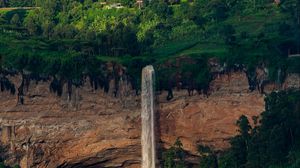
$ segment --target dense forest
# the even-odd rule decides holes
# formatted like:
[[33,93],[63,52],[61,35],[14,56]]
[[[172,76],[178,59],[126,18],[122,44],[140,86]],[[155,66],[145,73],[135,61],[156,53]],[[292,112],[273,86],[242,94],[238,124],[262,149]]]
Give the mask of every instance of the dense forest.
[[[174,88],[186,89],[191,96],[194,89],[200,94],[209,95],[209,84],[217,73],[228,73],[232,71],[244,71],[248,76],[250,92],[254,90],[263,82],[257,80],[255,70],[258,66],[265,69],[268,76],[265,82],[283,83],[288,73],[300,73],[300,32],[300,0],[251,0],[247,1],[231,0],[193,0],[189,1],[169,0],[157,0],[145,1],[141,8],[132,0],[98,1],[94,0],[0,0],[0,81],[1,91],[9,91],[13,94],[18,93],[19,101],[23,103],[24,88],[29,85],[30,80],[38,81],[45,80],[51,81],[50,90],[60,96],[63,91],[63,85],[67,84],[70,95],[72,86],[79,87],[83,85],[83,80],[88,76],[91,80],[91,86],[109,91],[109,80],[120,81],[117,71],[120,64],[126,68],[126,78],[139,95],[141,69],[148,64],[153,64],[157,72],[157,89],[168,91],[167,99],[172,100]],[[217,152],[205,146],[199,146],[199,152],[203,154],[201,161],[202,167],[255,168],[299,167],[299,114],[299,92],[293,91],[273,93],[266,98],[266,111],[259,117],[255,119],[256,126],[250,126],[247,118],[243,115],[237,123],[240,128],[240,134],[231,140],[232,147],[226,152]],[[179,167],[185,167],[184,154],[179,139],[173,147],[165,153],[163,166],[168,168]],[[8,76],[20,74],[23,80],[18,88],[10,82]],[[217,60],[219,68],[216,72],[212,71],[210,60]],[[108,62],[113,64],[113,72],[109,71]]]

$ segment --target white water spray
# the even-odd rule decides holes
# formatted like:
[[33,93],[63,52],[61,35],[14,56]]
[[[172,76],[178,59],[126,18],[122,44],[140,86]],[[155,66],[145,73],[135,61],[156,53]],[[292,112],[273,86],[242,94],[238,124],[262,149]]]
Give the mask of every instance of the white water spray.
[[154,99],[155,85],[155,74],[153,66],[148,66],[143,69],[142,74],[142,92],[141,96],[142,100],[141,102],[142,108],[141,114],[142,122],[142,133],[141,137],[142,151],[142,168],[155,168],[156,166],[156,153],[155,132],[155,109],[154,105],[155,105]]

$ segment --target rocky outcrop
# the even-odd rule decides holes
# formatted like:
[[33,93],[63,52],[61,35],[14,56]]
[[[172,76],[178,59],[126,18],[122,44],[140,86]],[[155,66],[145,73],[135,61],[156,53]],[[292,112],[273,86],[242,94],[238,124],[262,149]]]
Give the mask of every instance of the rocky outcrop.
[[[80,88],[75,87],[71,98],[64,92],[61,98],[50,92],[48,82],[31,83],[25,94],[24,105],[17,103],[17,97],[7,92],[0,93],[0,111],[1,141],[2,145],[7,147],[6,162],[12,164],[18,162],[22,168],[35,167],[44,168],[65,167],[140,167],[141,154],[140,135],[141,129],[140,106],[140,99],[126,82],[121,80],[119,87],[119,94],[115,97],[114,93],[105,93],[101,90],[95,90],[87,84]],[[192,156],[197,156],[197,144],[205,144],[218,149],[223,149],[229,146],[228,139],[237,133],[235,123],[238,118],[243,114],[250,118],[259,115],[264,109],[264,96],[257,91],[250,92],[246,75],[242,71],[218,76],[211,84],[211,92],[209,96],[200,95],[188,96],[187,91],[174,91],[174,99],[166,101],[166,92],[158,96],[158,124],[159,130],[157,134],[160,141],[160,148],[167,148],[172,145],[177,137],[181,139],[184,149]],[[300,79],[296,74],[288,77],[283,87],[299,87],[300,83],[294,82]],[[10,79],[18,86],[21,80],[18,76]]]

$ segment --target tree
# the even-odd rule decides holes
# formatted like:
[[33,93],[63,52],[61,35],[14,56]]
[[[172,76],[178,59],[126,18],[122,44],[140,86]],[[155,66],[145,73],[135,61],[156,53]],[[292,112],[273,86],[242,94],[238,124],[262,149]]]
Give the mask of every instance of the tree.
[[122,5],[125,5],[129,7],[133,7],[136,2],[135,0],[120,0],[120,3],[122,3]]
[[300,4],[299,0],[283,0],[281,4],[280,5],[280,9],[281,7],[282,11],[289,13],[293,18],[297,24],[300,24]]
[[[300,106],[300,91],[284,91],[272,94],[266,98],[266,111],[262,113],[261,125],[258,130],[257,134],[253,135],[253,140],[260,142],[262,143],[257,144],[259,149],[262,150],[260,158],[261,158],[261,166],[266,168],[266,165],[281,165],[288,162],[287,157],[291,151],[300,151],[300,128],[299,130],[300,118],[299,112]],[[254,150],[254,148],[250,148],[250,150]],[[254,161],[252,158],[250,162]]]
[[84,8],[87,9],[92,7],[93,1],[94,0],[85,0],[84,3]]
[[32,11],[34,12],[29,12],[28,16],[24,19],[24,23],[25,27],[30,35],[37,35],[39,31],[39,27],[38,24],[39,24],[37,16],[38,16],[38,12],[36,11]]
[[201,155],[200,162],[200,167],[203,168],[218,168],[218,159],[216,154],[211,148],[207,146],[199,145],[198,147],[198,151]]
[[49,39],[51,38],[49,37],[51,37],[53,33],[54,23],[48,20],[47,20],[43,23],[42,24],[41,28],[42,26],[43,36]]
[[238,123],[236,123],[239,128],[239,131],[243,138],[248,139],[249,139],[250,134],[249,132],[251,129],[251,127],[249,123],[248,118],[244,115],[242,115],[237,122]]
[[231,25],[224,25],[221,30],[220,32],[224,37],[225,43],[230,46],[231,46],[235,45],[236,41],[235,32],[236,34],[236,32],[233,26]]
[[240,135],[237,136],[231,139],[230,144],[231,142],[232,148],[230,149],[230,153],[231,152],[235,162],[235,166],[238,167],[245,167],[245,166],[247,162],[247,157],[248,147],[250,136],[249,132],[251,128],[251,127],[249,124],[249,122],[246,116],[242,115],[236,123],[239,128]]
[[16,15],[15,13],[11,19],[10,23],[15,26],[20,26],[21,23],[19,15],[16,13]]
[[[208,1],[206,0],[195,0],[193,4],[190,7],[187,12],[187,18],[193,21],[198,25],[200,26],[204,25],[207,21],[207,14],[205,12],[206,8],[207,10],[206,6],[208,3]],[[182,5],[184,6],[186,5]],[[187,7],[183,7],[185,8]]]
[[172,8],[170,8],[168,4],[165,2],[161,0],[153,0],[152,2],[151,0],[150,6],[149,4],[150,9],[160,17],[162,18],[166,18],[168,16],[172,14]]
[[163,168],[185,168],[185,153],[182,147],[182,144],[179,138],[177,138],[176,141],[172,147],[163,153]]

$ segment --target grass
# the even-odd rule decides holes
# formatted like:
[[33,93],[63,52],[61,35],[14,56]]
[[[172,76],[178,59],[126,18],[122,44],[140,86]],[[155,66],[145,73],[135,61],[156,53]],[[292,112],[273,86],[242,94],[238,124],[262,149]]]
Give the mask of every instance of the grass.
[[179,40],[168,42],[165,45],[154,48],[153,55],[155,55],[157,57],[173,55],[177,55],[176,54],[181,52],[194,46],[200,41],[196,39],[194,40]]
[[221,42],[215,42],[203,41],[205,42],[200,42],[198,43],[194,46],[179,53],[179,55],[197,55],[197,54],[201,55],[206,54],[211,56],[218,57],[222,56],[223,54],[227,52],[227,50],[225,44]]
[[199,37],[196,36],[192,38],[185,38],[167,42],[165,45],[154,48],[154,50],[151,56],[157,60],[157,62],[161,63],[174,58],[183,56],[202,57],[203,55],[211,57],[220,57],[225,56],[223,55],[227,53],[227,49],[223,41],[223,39],[204,39],[199,36]]
[[[191,56],[196,57],[205,55],[205,56],[222,58],[228,54],[227,48],[223,41],[224,40],[219,37],[213,39],[208,39],[202,40],[198,39],[194,40],[186,39],[180,39],[182,40],[167,43],[165,46],[154,49],[154,56],[160,60],[166,60],[174,57],[181,56]],[[232,25],[235,29],[237,35],[243,32],[247,32],[251,35],[256,35],[264,29],[266,24],[272,24],[277,23],[285,19],[287,17],[279,12],[278,6],[271,5],[264,9],[254,12],[250,12],[242,16],[236,16],[230,17],[221,23],[220,22],[219,26],[226,25]],[[217,29],[214,24],[213,27],[209,27],[209,29]],[[269,35],[270,39],[274,36]],[[272,32],[269,33],[272,34]]]
[[266,9],[262,9],[256,12],[249,13],[242,16],[237,16],[231,17],[224,22],[224,24],[228,24],[234,26],[235,29],[237,33],[246,32],[247,32],[253,35],[258,34],[264,27],[264,25],[272,24],[273,23],[277,23],[285,19],[286,15],[285,17],[282,13],[279,13],[279,9],[275,6],[272,6]]
[[7,13],[12,11],[12,9],[8,8],[0,8],[0,17],[2,17],[7,14]]

